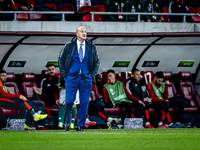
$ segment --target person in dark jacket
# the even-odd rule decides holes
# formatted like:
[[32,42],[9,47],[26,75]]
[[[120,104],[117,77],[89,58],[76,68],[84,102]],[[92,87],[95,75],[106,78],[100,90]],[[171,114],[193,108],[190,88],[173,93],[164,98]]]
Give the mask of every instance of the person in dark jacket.
[[[124,12],[124,0],[107,0],[104,6],[105,7],[105,11],[108,12]],[[108,21],[123,21],[124,19],[123,17],[125,16],[122,15],[106,15]]]
[[[147,12],[146,7],[145,9],[145,5],[146,1],[144,0],[137,0],[136,3],[136,12]],[[142,15],[141,18],[141,20],[139,21],[144,22],[151,22],[151,21],[146,15]]]
[[[14,0],[0,0],[0,10],[5,11],[17,11],[18,10],[17,5],[16,5]],[[0,20],[13,20],[14,19],[14,15],[12,14],[0,14]]]
[[[172,1],[169,5],[169,13],[190,13],[190,11],[189,7],[185,2],[185,0],[176,0]],[[169,16],[170,22],[183,22],[183,16]],[[191,16],[186,16],[186,21],[188,22],[192,22],[190,23],[194,22],[194,21]]]
[[[159,13],[160,11],[160,5],[157,1],[153,0],[148,0],[145,4],[145,6],[146,12],[151,13]],[[156,15],[148,15],[146,16],[147,18],[148,19],[152,22],[160,22],[161,20],[160,16],[155,14]]]
[[[136,2],[135,4],[134,0],[126,0],[124,3],[124,12],[132,12],[132,13],[136,12]],[[124,15],[123,18],[124,16],[124,21],[137,21],[137,15]]]
[[[144,108],[145,118],[145,128],[153,128],[150,124],[149,119],[150,121],[149,113],[149,109],[151,102],[152,104],[152,99],[150,98],[146,89],[146,85],[144,81],[140,80],[140,71],[138,69],[134,69],[132,72],[132,77],[127,80],[126,83],[126,87],[129,92],[134,96],[145,103],[145,107],[142,106],[144,105],[138,105],[138,103],[133,102],[133,107],[137,109],[136,110],[135,113],[139,115],[138,117],[141,117],[141,114]],[[162,114],[162,111],[161,112]]]
[[80,108],[78,121],[77,126],[77,131],[83,131],[82,127],[84,127],[87,116],[88,107],[90,94],[92,83],[92,81],[95,82],[95,77],[97,73],[100,64],[98,54],[95,46],[92,42],[87,39],[87,34],[86,29],[82,26],[76,29],[76,38],[72,38],[71,42],[67,43],[61,51],[58,62],[59,62],[59,67],[61,74],[61,79],[65,77],[66,93],[66,127],[65,126],[66,131],[69,131],[70,127],[71,117],[71,110],[75,100],[77,90],[79,89],[80,97]]

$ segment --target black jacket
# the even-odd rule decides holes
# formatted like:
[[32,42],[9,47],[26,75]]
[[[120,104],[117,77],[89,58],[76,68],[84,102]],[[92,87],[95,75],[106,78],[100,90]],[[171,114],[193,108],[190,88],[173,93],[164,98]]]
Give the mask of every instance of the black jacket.
[[[60,79],[64,78],[68,75],[69,69],[71,65],[73,57],[74,52],[75,50],[75,46],[77,39],[76,37],[72,39],[71,42],[67,43],[61,51],[58,61],[59,65],[60,73],[61,73],[61,77]],[[89,59],[88,61],[89,73],[91,74],[93,82],[95,82],[95,77],[97,73],[100,63],[97,51],[95,46],[91,41],[87,39],[86,41],[88,48]]]
[[58,76],[51,76],[47,74],[48,75],[45,75],[41,82],[41,87],[42,95],[39,95],[40,99],[44,101],[46,106],[49,107],[54,106],[55,104],[55,96],[54,87],[56,92],[56,89],[58,92],[57,86],[56,88],[55,84],[58,84]]
[[149,2],[146,2],[145,5],[146,12],[151,13],[155,13],[156,14],[155,15],[149,15],[145,16],[148,18],[146,19],[149,19],[153,22],[159,21],[161,19],[159,15],[156,15],[157,12],[158,14],[160,11],[160,4],[158,2],[154,2],[153,4]]
[[[169,13],[190,13],[190,10],[188,5],[187,4],[181,5],[181,3],[176,1],[172,1],[169,6]],[[169,16],[170,22],[183,22],[183,16]],[[186,19],[187,22],[194,22],[194,21],[191,16],[187,16]]]
[[139,99],[143,101],[144,98],[149,97],[146,87],[146,85],[144,81],[140,80],[139,83],[132,77],[130,78],[126,81],[126,87],[129,92],[134,96]]

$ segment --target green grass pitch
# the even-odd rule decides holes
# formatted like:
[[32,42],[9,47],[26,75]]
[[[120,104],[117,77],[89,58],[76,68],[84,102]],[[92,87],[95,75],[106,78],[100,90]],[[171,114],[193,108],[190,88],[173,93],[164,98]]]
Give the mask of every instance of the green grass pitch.
[[78,132],[74,130],[71,130],[67,132],[64,130],[54,130],[22,131],[0,131],[0,150],[72,150],[109,150],[144,150],[148,149],[165,150],[173,149],[181,150],[186,149],[184,150],[200,149],[200,129],[134,129],[130,130],[126,129],[118,129],[113,130],[101,129],[88,129],[83,132]]

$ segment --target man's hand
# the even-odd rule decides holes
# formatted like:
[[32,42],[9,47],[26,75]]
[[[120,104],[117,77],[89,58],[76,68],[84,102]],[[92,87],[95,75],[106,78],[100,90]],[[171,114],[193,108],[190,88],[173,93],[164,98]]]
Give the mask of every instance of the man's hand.
[[34,92],[40,95],[42,94],[41,90],[37,87],[33,86],[33,88]]
[[170,84],[169,80],[166,80],[165,82],[168,86]]
[[28,11],[28,7],[24,6],[21,6],[21,9],[25,11]]
[[116,108],[118,106],[114,104],[113,103],[113,108]]
[[65,106],[65,100],[64,100],[62,105]]
[[148,102],[151,103],[152,103],[152,98],[148,98]]
[[33,11],[33,7],[29,9],[29,11]]
[[19,98],[25,101],[28,99],[24,96],[22,95],[21,94]]
[[91,99],[93,98],[89,97],[89,102],[93,100]]
[[148,18],[147,22],[151,22],[150,18],[149,20]]
[[142,100],[144,101],[148,101],[148,97],[147,97]]
[[56,105],[58,105],[59,107],[60,103],[59,105],[59,100],[56,100]]
[[169,100],[166,100],[166,102],[169,102]]
[[140,99],[138,102],[138,103],[144,106],[145,107],[144,101],[143,103]]

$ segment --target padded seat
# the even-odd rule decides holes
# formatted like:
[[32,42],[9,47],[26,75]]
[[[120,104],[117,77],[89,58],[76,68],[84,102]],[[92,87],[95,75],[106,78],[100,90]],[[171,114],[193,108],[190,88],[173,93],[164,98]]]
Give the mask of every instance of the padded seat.
[[[79,8],[78,12],[90,12],[94,10],[94,6],[83,6]],[[91,16],[92,15],[88,14],[84,16],[83,17],[81,20],[82,21],[91,21]]]
[[45,4],[43,5],[52,9],[57,10],[57,9],[56,5],[52,4]]
[[34,73],[22,73],[21,78],[21,83],[23,92],[25,97],[30,100],[40,100],[39,96],[34,92],[33,87],[34,86],[38,87],[37,86],[37,85],[35,81],[36,79],[36,77]]
[[122,81],[124,84],[126,80],[131,77],[131,72],[125,71],[127,72],[122,72],[118,74],[117,79],[118,80]]
[[16,79],[15,74],[12,72],[8,72],[7,75],[7,80],[4,84],[7,88],[11,94],[20,94],[19,88],[18,87],[15,81]]
[[[197,106],[195,107],[200,108],[200,97],[199,95],[195,90],[193,83],[188,81],[190,78],[191,80],[192,76],[191,72],[188,72],[184,71],[186,72],[179,72],[179,78],[181,82],[179,83],[180,87],[181,94],[182,96],[191,100],[191,104],[193,108],[194,107]],[[185,80],[188,80],[184,82],[183,81]]]
[[20,21],[30,21],[29,18],[28,14],[17,14],[17,20]]
[[68,4],[64,5],[60,5],[59,7],[59,11],[74,11],[74,6],[70,5],[66,5]]
[[[170,22],[169,19],[168,15],[161,15],[161,21],[164,22]],[[168,13],[168,8],[166,7],[163,8],[163,13]]]
[[30,21],[47,21],[46,16],[45,14],[29,14]]
[[19,111],[18,110],[10,109],[6,109],[2,107],[0,107],[0,115],[5,116],[15,116],[19,115]]
[[141,71],[142,80],[144,80],[146,84],[146,86],[149,82],[153,81],[154,75],[153,71]]
[[114,108],[105,108],[106,113],[109,114],[120,114],[120,108],[118,107]]
[[[98,15],[94,15],[94,20],[97,21],[106,21],[106,16],[104,15],[96,14]],[[105,10],[104,5],[97,5],[95,6],[93,11],[96,12],[105,12]]]
[[51,115],[58,115],[59,109],[60,108],[48,108]]

